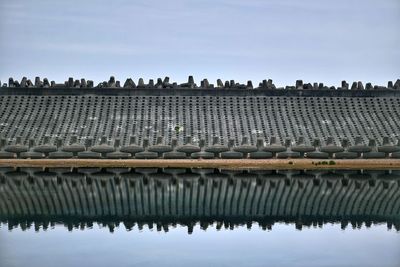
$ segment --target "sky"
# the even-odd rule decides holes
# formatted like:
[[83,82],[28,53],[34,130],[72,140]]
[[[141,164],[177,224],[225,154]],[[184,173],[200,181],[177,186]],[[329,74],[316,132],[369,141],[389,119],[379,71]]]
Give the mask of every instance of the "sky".
[[112,75],[122,81],[129,77],[137,81],[140,76],[146,79],[169,76],[171,81],[186,82],[188,75],[194,75],[196,83],[207,77],[213,84],[219,77],[223,80],[234,80],[243,83],[250,79],[255,84],[264,79],[273,79],[277,86],[293,85],[298,78],[308,82],[323,82],[329,85],[339,86],[341,80],[370,82],[385,86],[388,80],[400,79],[400,0],[392,0],[199,0],[115,0],[111,1],[93,0],[33,0],[0,0],[0,79],[4,84],[10,76],[20,80],[24,75],[33,80],[35,76],[46,77],[57,82],[63,82],[69,77],[90,79],[99,82],[106,80]]

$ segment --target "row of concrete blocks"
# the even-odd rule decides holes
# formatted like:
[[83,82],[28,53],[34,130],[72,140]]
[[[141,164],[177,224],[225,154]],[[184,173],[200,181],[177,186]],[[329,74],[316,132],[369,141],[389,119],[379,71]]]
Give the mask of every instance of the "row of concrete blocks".
[[[109,80],[100,83],[95,87],[100,88],[147,88],[151,89],[172,88],[221,88],[244,89],[254,89],[252,81],[248,81],[247,84],[242,84],[238,83],[233,80],[223,82],[220,78],[217,81],[217,85],[212,84],[211,85],[207,79],[203,79],[199,87],[194,81],[193,75],[188,77],[188,83],[177,84],[176,82],[170,83],[170,77],[158,78],[156,83],[152,78],[146,85],[143,78],[140,78],[137,85],[131,78],[128,78],[122,87],[120,81],[116,80],[114,76],[111,76]],[[95,88],[93,80],[75,79],[71,77],[63,83],[58,84],[53,81],[49,82],[47,78],[41,80],[40,77],[36,77],[34,83],[29,79],[23,77],[20,83],[12,78],[9,78],[8,84],[4,82],[3,87],[18,87],[51,88]],[[361,81],[353,82],[351,86],[346,81],[342,81],[341,86],[337,87],[333,86],[327,86],[322,83],[305,83],[301,80],[297,80],[294,86],[279,87],[278,89],[285,89],[289,90],[294,89],[321,89],[364,90],[372,90],[395,89],[400,90],[400,78],[394,84],[393,81],[388,81],[387,86],[372,85],[371,83],[366,83],[365,88]],[[258,89],[277,89],[272,80],[268,79],[259,83]]]
[[356,137],[354,144],[350,144],[349,139],[342,139],[341,145],[335,145],[333,137],[328,137],[323,146],[319,139],[314,139],[311,144],[306,143],[305,137],[299,137],[294,145],[290,138],[286,138],[283,144],[278,143],[276,137],[271,137],[267,146],[263,138],[257,139],[256,145],[250,145],[248,137],[243,137],[241,144],[236,146],[233,138],[225,145],[221,144],[218,137],[214,137],[212,145],[206,146],[203,138],[197,144],[193,142],[191,137],[186,137],[184,144],[178,145],[177,139],[172,139],[171,144],[165,144],[162,136],[158,137],[156,144],[150,146],[149,139],[143,139],[142,145],[138,145],[135,136],[130,136],[130,143],[123,147],[119,138],[115,138],[113,147],[109,144],[107,137],[103,136],[98,144],[93,144],[93,138],[87,138],[85,145],[79,142],[77,136],[73,136],[68,144],[63,144],[63,140],[59,137],[52,143],[49,136],[45,136],[43,145],[35,146],[35,139],[29,139],[29,145],[23,145],[21,137],[17,137],[15,143],[7,145],[7,139],[0,138],[0,158],[7,159],[17,158],[28,159],[41,159],[45,158],[58,159],[78,158],[83,159],[157,159],[161,158],[168,159],[212,159],[216,158],[227,159],[263,159],[276,158],[283,159],[290,158],[335,159],[380,158],[400,158],[400,139],[395,143],[388,137],[383,138],[382,145],[378,146],[375,139],[369,139],[369,143],[365,144],[360,136]]

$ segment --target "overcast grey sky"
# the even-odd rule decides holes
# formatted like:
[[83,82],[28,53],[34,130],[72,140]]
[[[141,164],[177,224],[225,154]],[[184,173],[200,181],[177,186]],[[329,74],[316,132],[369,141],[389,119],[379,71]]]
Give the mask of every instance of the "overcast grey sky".
[[341,79],[369,81],[384,85],[389,80],[400,79],[400,0],[394,0],[264,0],[115,0],[111,1],[91,0],[0,0],[0,78],[3,83],[11,76],[20,80],[24,75],[32,79],[36,76],[44,77],[61,82],[69,77],[93,79],[97,82],[108,79],[111,74],[123,81],[130,76],[136,81],[139,77],[150,78],[170,76],[173,81],[185,82],[188,75],[194,75],[196,81],[207,77],[214,83],[217,78],[237,80],[243,82],[249,79],[256,83],[265,78],[272,78],[277,85],[293,84],[297,78],[308,82],[317,81],[339,86]]

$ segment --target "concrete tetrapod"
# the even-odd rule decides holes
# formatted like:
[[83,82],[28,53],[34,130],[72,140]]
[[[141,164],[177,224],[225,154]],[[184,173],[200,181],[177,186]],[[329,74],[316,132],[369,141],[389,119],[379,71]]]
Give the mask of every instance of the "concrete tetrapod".
[[148,151],[153,152],[154,152],[158,153],[158,157],[162,157],[163,153],[169,152],[172,151],[172,147],[169,145],[164,144],[163,141],[164,140],[162,136],[158,136],[156,145],[149,146]]
[[355,159],[359,157],[358,154],[359,153],[353,152],[348,151],[349,141],[348,139],[344,138],[341,143],[342,146],[344,150],[343,152],[339,152],[335,153],[335,158],[340,159]]
[[271,136],[269,145],[265,146],[263,150],[267,152],[268,152],[272,153],[273,157],[276,157],[276,154],[282,152],[286,151],[286,146],[282,146],[282,145],[277,143],[277,140],[275,136]]
[[196,152],[200,152],[200,147],[193,144],[192,145],[192,140],[191,136],[187,136],[184,145],[178,146],[176,150],[179,152],[183,152],[186,153],[187,157],[190,157],[191,154]]
[[30,140],[29,138],[29,151],[25,152],[22,152],[20,155],[21,158],[26,159],[41,159],[45,157],[45,155],[43,153],[37,152],[34,151],[35,145],[35,139],[31,138]]
[[315,140],[314,138],[313,145],[316,151],[307,152],[306,155],[307,158],[320,159],[327,159],[329,158],[329,154],[321,151],[321,143],[320,139],[316,138]]
[[99,159],[102,157],[101,153],[95,152],[90,150],[90,149],[93,144],[93,139],[92,137],[88,137],[86,140],[86,145],[85,143],[86,151],[78,152],[78,158],[85,159]]
[[242,153],[244,158],[246,158],[248,157],[248,153],[255,152],[258,150],[256,146],[253,146],[249,144],[249,142],[248,137],[244,136],[246,137],[242,137],[242,140],[241,145],[237,146],[233,148],[234,151]]
[[329,158],[333,158],[333,156],[335,153],[339,153],[344,151],[344,149],[342,146],[338,146],[334,144],[334,140],[333,137],[329,136],[326,141],[326,142],[325,146],[321,146],[320,151],[323,152],[328,153],[329,157]]
[[268,159],[273,157],[273,156],[272,152],[270,152],[264,151],[264,139],[260,138],[258,138],[256,142],[257,150],[258,151],[250,152],[249,154],[249,158],[254,159]]
[[182,152],[179,152],[176,150],[177,144],[178,143],[176,138],[172,138],[171,143],[172,150],[171,152],[167,152],[163,154],[163,158],[166,159],[185,159],[186,157],[186,153]]
[[121,140],[122,139],[116,138],[114,142],[114,151],[106,154],[106,158],[111,159],[127,159],[131,157],[131,154],[126,152],[121,152],[120,148],[120,144]]
[[158,154],[155,152],[148,151],[149,141],[150,140],[146,138],[144,139],[143,140],[143,147],[144,151],[136,153],[135,156],[135,158],[140,159],[154,159],[158,158]]
[[11,145],[6,145],[4,149],[7,152],[15,153],[16,154],[19,159],[20,157],[20,153],[25,152],[27,152],[29,148],[25,145],[23,145],[21,141],[22,141],[20,136],[19,135],[16,139],[15,144]]
[[204,146],[205,148],[205,141],[204,139],[200,139],[199,144],[199,148],[200,146],[201,151],[192,153],[191,156],[191,158],[196,159],[213,159],[214,157],[214,153],[208,152],[206,152]]
[[50,144],[50,137],[49,135],[45,135],[43,140],[43,144],[38,146],[33,149],[33,151],[38,152],[45,154],[46,158],[50,154],[48,153],[57,151],[57,147],[54,145]]
[[390,138],[388,136],[384,136],[386,137],[383,137],[382,145],[380,146],[378,146],[378,151],[381,152],[385,153],[386,157],[390,157],[389,156],[390,153],[399,152],[400,150],[400,146],[396,146],[395,144],[391,142]]
[[85,151],[85,146],[79,143],[76,135],[72,135],[70,140],[70,144],[62,147],[61,150],[65,152],[69,152],[73,154],[74,158],[75,157],[77,156],[79,152],[81,152]]
[[49,153],[49,158],[52,159],[66,159],[71,158],[74,156],[72,152],[67,152],[62,150],[63,147],[62,144],[63,143],[61,138],[59,137],[56,138],[56,143],[57,151]]
[[348,151],[357,153],[358,157],[361,157],[362,152],[363,153],[370,152],[371,150],[371,148],[365,144],[364,144],[363,140],[361,136],[357,136],[355,139],[355,144],[352,146],[348,147]]
[[308,152],[312,152],[315,151],[315,147],[310,145],[307,145],[303,136],[300,136],[296,144],[297,145],[292,146],[292,151],[300,153],[300,157],[304,157],[304,154]]
[[99,145],[95,145],[89,149],[93,152],[96,152],[101,154],[103,158],[106,158],[107,153],[110,153],[115,151],[115,149],[114,147],[107,144],[107,138],[106,136],[102,136]]
[[131,154],[131,158],[132,156],[133,158],[136,153],[144,151],[144,148],[141,146],[137,145],[136,140],[136,136],[131,135],[129,139],[129,145],[125,146],[124,146],[119,150],[122,152],[128,153]]
[[[400,150],[399,151],[391,153],[391,158],[400,158]],[[399,137],[397,144],[398,147],[400,148],[400,139]]]
[[286,151],[277,153],[277,158],[283,159],[290,158],[300,158],[300,153],[295,151],[292,151],[291,146],[291,139],[287,137],[285,141]]
[[0,140],[0,159],[11,159],[16,157],[16,154],[12,152],[6,151],[4,150],[7,142],[5,138],[1,137]]
[[387,155],[383,152],[379,152],[376,145],[376,140],[372,138],[369,139],[369,143],[368,145],[371,150],[368,152],[363,153],[362,157],[366,159],[379,159],[387,157],[385,156]]
[[210,152],[214,154],[215,157],[219,157],[220,153],[224,152],[229,151],[229,147],[225,145],[220,144],[219,141],[219,137],[215,136],[213,138],[213,143],[211,146],[207,146],[205,149],[206,152]]
[[239,159],[243,158],[243,154],[242,152],[234,151],[233,148],[235,140],[233,139],[229,139],[228,144],[229,151],[224,152],[220,153],[222,159]]

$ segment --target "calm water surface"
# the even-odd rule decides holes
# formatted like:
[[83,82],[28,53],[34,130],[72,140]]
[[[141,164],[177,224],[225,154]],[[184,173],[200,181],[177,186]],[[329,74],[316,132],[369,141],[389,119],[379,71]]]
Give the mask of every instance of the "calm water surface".
[[212,170],[100,169],[60,169],[52,170],[30,169],[0,169],[0,266],[274,266],[400,266],[400,173],[395,171],[342,171],[320,172],[251,171],[239,172]]

